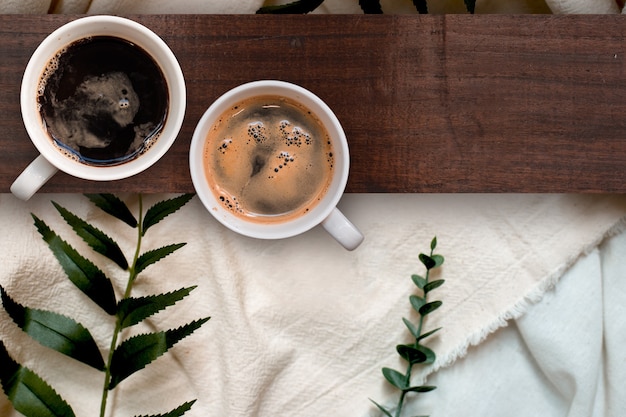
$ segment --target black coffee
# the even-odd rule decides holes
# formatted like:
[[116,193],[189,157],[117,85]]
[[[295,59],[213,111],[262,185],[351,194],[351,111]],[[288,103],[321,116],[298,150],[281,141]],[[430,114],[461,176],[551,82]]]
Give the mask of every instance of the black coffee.
[[89,165],[113,165],[123,163],[137,157],[156,141],[165,121],[168,104],[168,87],[160,68],[150,55],[136,45],[117,37],[97,36],[76,41],[59,52],[49,64],[41,79],[38,101],[43,122],[51,138],[59,148],[69,156]]

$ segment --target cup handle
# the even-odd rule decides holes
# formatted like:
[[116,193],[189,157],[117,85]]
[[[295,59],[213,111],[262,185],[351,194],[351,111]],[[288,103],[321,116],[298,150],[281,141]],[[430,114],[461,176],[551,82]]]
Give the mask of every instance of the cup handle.
[[39,155],[36,159],[32,161],[20,175],[16,179],[11,186],[10,191],[18,198],[25,201],[31,198],[58,170],[57,168],[41,155]]
[[361,244],[364,239],[363,234],[343,215],[339,209],[334,208],[328,217],[321,222],[323,228],[339,243],[346,249],[351,251],[357,248]]

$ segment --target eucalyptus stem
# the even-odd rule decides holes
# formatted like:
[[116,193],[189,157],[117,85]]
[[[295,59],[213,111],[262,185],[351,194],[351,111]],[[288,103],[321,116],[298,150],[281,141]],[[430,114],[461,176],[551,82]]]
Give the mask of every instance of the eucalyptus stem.
[[[111,380],[111,372],[110,370],[113,358],[114,351],[117,346],[118,339],[122,329],[121,317],[117,316],[116,321],[115,328],[113,333],[106,365],[104,383],[102,394],[100,412],[100,417],[105,417],[107,403],[109,391],[109,387]],[[137,229],[137,242],[132,264],[129,268],[129,275],[124,294],[124,298],[130,297],[133,284],[137,276],[136,267],[138,258],[140,253],[143,233],[143,212],[142,195],[139,193],[139,215]]]
[[438,332],[441,328],[434,329],[423,333],[425,317],[440,307],[443,303],[439,301],[428,302],[428,294],[442,285],[445,281],[441,279],[430,282],[430,270],[441,266],[444,262],[444,257],[434,253],[437,243],[436,236],[431,240],[430,249],[430,255],[419,253],[419,259],[426,268],[425,277],[415,274],[411,276],[412,281],[422,292],[422,297],[415,294],[408,296],[412,307],[419,316],[419,321],[417,325],[403,317],[403,322],[414,338],[414,343],[396,345],[396,352],[408,363],[405,373],[386,367],[382,368],[383,375],[388,382],[401,391],[394,413],[374,400],[369,400],[387,417],[401,417],[407,393],[424,393],[434,390],[436,386],[421,385],[411,386],[412,367],[417,364],[427,365],[435,362],[437,356],[433,350],[422,344],[423,340]]
[[[407,391],[402,391],[400,395],[396,409],[395,417],[401,417],[401,414],[404,403],[404,401]],[[419,342],[419,338],[422,334],[422,332],[425,316],[420,314],[417,330],[417,334],[415,340],[416,346]],[[405,374],[406,381],[410,381],[411,377],[413,364],[409,362]],[[428,284],[429,281],[430,269],[427,269],[425,276],[425,284]],[[424,303],[428,303],[428,294],[429,293],[425,292],[424,297]],[[431,248],[430,257],[432,258],[434,250],[435,249]]]

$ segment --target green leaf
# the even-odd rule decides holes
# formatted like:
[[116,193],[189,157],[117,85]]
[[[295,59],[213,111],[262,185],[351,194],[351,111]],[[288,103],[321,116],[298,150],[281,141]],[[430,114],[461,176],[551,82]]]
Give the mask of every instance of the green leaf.
[[158,223],[169,215],[177,211],[193,198],[194,194],[184,194],[180,196],[172,199],[162,201],[157,203],[148,209],[143,220],[142,228],[144,236],[148,229]]
[[45,241],[61,265],[69,279],[86,295],[109,314],[115,314],[116,310],[116,300],[113,288],[110,281],[101,270],[90,261],[83,257],[74,249],[64,241],[41,220],[34,215],[31,215],[35,221],[35,225]]
[[435,235],[431,241],[430,245],[431,251],[434,251],[437,245],[437,239]]
[[53,312],[25,307],[11,299],[0,285],[0,293],[5,310],[17,325],[32,338],[45,346],[95,368],[99,370],[105,370],[105,365],[98,347],[90,332],[79,323],[68,317]]
[[441,327],[440,327],[433,330],[423,334],[417,337],[416,340],[418,342],[434,334],[443,328]]
[[156,313],[172,305],[186,297],[196,286],[185,288],[176,291],[158,295],[136,298],[128,298],[121,300],[118,306],[118,315],[122,328],[126,328],[138,323]]
[[371,399],[370,400],[373,404],[377,406],[377,408],[385,414],[385,416],[389,417],[393,417],[390,411],[385,408],[381,405],[379,404],[375,401]]
[[120,248],[116,242],[100,230],[85,221],[53,201],[52,203],[64,219],[81,238],[95,251],[107,257],[125,270],[128,268],[128,264]]
[[410,302],[412,306],[415,310],[417,312],[419,312],[422,307],[426,304],[426,300],[423,298],[415,295],[411,295],[409,298]]
[[419,253],[419,258],[422,263],[426,268],[428,270],[433,269],[436,265],[436,263],[434,259],[433,259],[429,256],[422,253],[420,255]]
[[383,12],[380,4],[380,0],[359,0],[359,4],[364,14],[382,14]]
[[190,410],[193,405],[196,401],[197,400],[193,400],[185,403],[173,410],[165,414],[152,415],[148,416],[138,416],[141,417],[179,417],[183,415],[188,411]]
[[423,277],[419,275],[415,274],[414,273],[411,277],[414,283],[418,288],[423,289],[426,284],[427,284],[427,280]]
[[84,194],[89,200],[102,210],[127,224],[132,227],[137,227],[138,223],[134,216],[130,211],[126,204],[113,194]]
[[131,338],[123,342],[114,351],[110,370],[111,372],[111,379],[108,389],[113,389],[124,379],[143,368],[165,353],[180,340],[192,333],[210,319],[204,318],[187,324],[176,329],[153,333],[139,335]]
[[406,318],[402,318],[403,321],[406,326],[410,332],[416,339],[420,337],[418,329],[407,319]]
[[407,379],[405,375],[393,369],[384,367],[386,368],[382,368],[382,372],[386,380],[400,390],[404,390],[408,385]]
[[137,260],[135,267],[135,273],[138,274],[144,270],[148,266],[155,263],[161,259],[165,257],[186,245],[186,243],[181,243],[179,244],[174,244],[170,245],[157,249],[149,251],[141,255]]
[[256,14],[306,14],[313,11],[322,4],[324,0],[298,0],[293,2],[282,5],[278,5],[266,6],[262,7],[256,11]]
[[423,290],[425,294],[439,287],[444,284],[445,280],[437,280],[430,282],[424,286]]
[[425,316],[431,313],[439,308],[443,303],[440,301],[435,301],[426,304],[421,307],[418,311],[420,315]]
[[40,377],[29,369],[20,365],[10,357],[3,342],[0,340],[0,362],[2,365],[0,368],[0,382],[5,393],[15,409],[20,413],[27,417],[75,417],[74,412],[67,402],[57,394],[55,390]]
[[412,365],[420,363],[425,363],[428,358],[426,354],[419,349],[412,345],[406,345],[402,344],[396,346],[396,350],[400,356]]
[[432,391],[436,389],[438,387],[434,386],[431,386],[424,385],[420,386],[417,386],[408,388],[406,391],[409,392],[413,392],[424,393]]
[[432,258],[435,262],[435,264],[434,268],[440,267],[444,262],[444,257],[440,255],[432,255],[431,259]]
[[413,0],[413,3],[417,10],[419,14],[428,14],[427,1],[425,0]]
[[417,344],[419,345],[414,345],[415,348],[420,351],[424,354],[426,355],[426,360],[423,364],[430,364],[434,363],[436,359],[436,355],[434,351],[429,348],[425,346],[421,345]]

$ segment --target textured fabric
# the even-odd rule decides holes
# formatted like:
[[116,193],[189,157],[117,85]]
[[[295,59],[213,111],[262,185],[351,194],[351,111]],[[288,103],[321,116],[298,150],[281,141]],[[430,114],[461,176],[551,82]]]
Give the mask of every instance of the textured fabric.
[[[181,342],[171,353],[122,383],[113,396],[115,408],[122,416],[167,410],[188,399],[199,398],[188,416],[254,416],[295,415],[303,417],[325,415],[362,416],[373,411],[367,397],[385,400],[391,395],[380,374],[381,366],[402,368],[394,345],[410,341],[401,317],[413,318],[407,297],[415,291],[410,275],[424,272],[418,260],[418,252],[427,252],[431,238],[436,235],[446,262],[439,275],[447,284],[437,290],[437,297],[444,301],[443,307],[428,319],[429,328],[444,327],[431,346],[440,354],[435,367],[449,365],[509,320],[523,314],[583,254],[594,249],[606,236],[621,231],[626,210],[626,197],[562,195],[349,195],[342,200],[341,209],[365,233],[366,241],[354,252],[345,251],[319,227],[296,238],[269,242],[240,237],[220,226],[196,199],[144,236],[143,251],[171,243],[188,242],[181,251],[148,268],[137,282],[136,295],[170,291],[183,286],[199,285],[186,301],[153,318],[148,325],[130,329],[129,333],[175,327],[195,318],[211,315],[212,319],[195,334]],[[0,283],[16,301],[33,307],[50,309],[82,320],[105,349],[113,321],[73,288],[33,226],[29,212],[34,212],[71,244],[85,252],[85,245],[65,225],[48,200],[52,199],[94,223],[120,241],[125,253],[133,253],[134,230],[95,209],[80,195],[39,195],[26,204],[9,195],[0,195],[0,252],[3,258]],[[48,378],[84,416],[94,415],[102,382],[100,374],[31,343],[0,310],[0,336],[11,354]],[[124,285],[126,275],[97,256],[91,256],[115,282],[119,292]],[[127,203],[136,210],[137,196],[126,196]],[[165,196],[146,196],[145,207]],[[148,394],[137,388],[154,387]]]
[[[623,266],[626,255],[626,233],[620,233],[583,256],[560,280],[557,286],[547,291],[541,302],[534,306],[525,314],[491,336],[477,348],[470,349],[467,356],[430,377],[427,383],[438,385],[438,389],[406,404],[407,415],[429,414],[433,417],[461,415],[484,416],[513,416],[619,417],[623,415],[626,405],[626,399],[621,388],[626,377],[625,356],[623,347],[626,342],[626,325],[623,318],[626,313],[626,273]],[[465,414],[458,410],[472,410]]]

